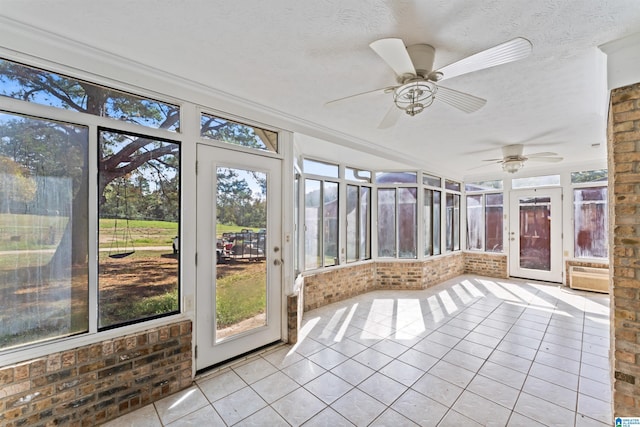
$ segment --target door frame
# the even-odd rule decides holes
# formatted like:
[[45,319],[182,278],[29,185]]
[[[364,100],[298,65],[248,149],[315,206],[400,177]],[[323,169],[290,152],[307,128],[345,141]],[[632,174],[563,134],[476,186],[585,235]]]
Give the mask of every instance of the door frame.
[[[563,195],[561,187],[534,188],[511,190],[509,194],[509,230],[508,234],[509,254],[509,275],[515,277],[559,283],[563,283]],[[521,197],[542,197],[549,196],[551,205],[550,250],[550,271],[524,268],[520,266],[520,222],[519,201]]]
[[[196,371],[208,368],[266,345],[286,338],[283,327],[284,293],[283,285],[282,252],[283,207],[282,198],[283,188],[282,159],[243,151],[223,148],[214,145],[198,143],[196,150],[197,165],[196,190],[196,246],[197,250],[196,254],[195,317],[194,339],[195,343],[195,367]],[[267,193],[271,199],[275,198],[275,202],[267,203],[268,215],[265,261],[267,272],[267,324],[216,342],[215,311],[215,292],[216,262],[210,263],[205,259],[215,259],[216,227],[211,224],[210,218],[216,218],[216,193],[217,181],[214,172],[219,167],[225,167],[261,171],[269,174]],[[272,250],[276,245],[280,249],[276,252]],[[207,309],[207,301],[211,302]]]

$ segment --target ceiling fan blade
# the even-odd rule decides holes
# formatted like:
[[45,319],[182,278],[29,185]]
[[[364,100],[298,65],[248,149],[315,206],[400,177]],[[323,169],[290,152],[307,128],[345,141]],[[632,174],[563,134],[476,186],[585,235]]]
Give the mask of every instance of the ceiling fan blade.
[[495,158],[497,159],[485,159],[481,161],[488,162],[502,162],[503,160],[504,159],[499,159]]
[[375,41],[370,44],[370,46],[393,70],[398,76],[402,76],[406,74],[416,75],[416,71],[411,59],[402,40],[397,38],[388,38]]
[[471,113],[476,111],[481,108],[486,104],[486,100],[469,94],[441,86],[439,85],[434,99],[442,101],[458,109],[467,113]]
[[538,153],[527,154],[526,157],[528,158],[544,157],[553,156],[557,156],[557,153],[553,152],[540,152]]
[[402,112],[394,103],[391,106],[378,126],[378,129],[386,129],[394,126],[397,122]]
[[561,157],[532,157],[534,158],[527,157],[527,160],[530,161],[540,162],[555,163],[562,161],[564,159]]
[[528,56],[532,50],[532,45],[530,41],[524,38],[519,37],[475,54],[441,68],[438,72],[443,74],[442,80],[507,63],[522,59]]
[[329,101],[325,103],[325,106],[327,106],[346,100],[353,98],[358,97],[365,95],[377,93],[389,93],[389,92],[394,90],[397,86],[391,86],[389,87],[381,88],[368,91],[355,94],[340,98]]
[[489,166],[493,164],[498,164],[502,163],[502,159],[498,160],[500,161],[494,161],[488,164],[485,164],[471,168],[467,169],[467,171],[483,168]]

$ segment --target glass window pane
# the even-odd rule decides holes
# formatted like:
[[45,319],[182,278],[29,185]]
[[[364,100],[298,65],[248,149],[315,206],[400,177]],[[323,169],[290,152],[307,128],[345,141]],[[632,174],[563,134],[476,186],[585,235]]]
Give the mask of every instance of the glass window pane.
[[417,174],[414,172],[376,172],[376,184],[393,184],[410,183],[414,184],[417,183]]
[[5,60],[0,58],[0,95],[43,105],[129,122],[148,127],[176,131],[180,128],[180,110],[178,106],[134,95],[121,91],[108,88],[70,77]]
[[360,187],[360,208],[359,231],[359,260],[371,259],[371,188],[362,186],[364,187]]
[[434,190],[424,189],[423,208],[423,220],[424,242],[424,250],[423,255],[428,256],[433,255],[433,196]]
[[335,178],[339,178],[339,169],[338,165],[318,161],[307,159],[303,159],[303,169],[304,173],[309,174],[325,176]]
[[466,197],[467,209],[467,248],[471,250],[483,250],[483,216],[482,195],[470,195]]
[[441,187],[441,178],[426,174],[423,174],[423,184],[435,187]]
[[551,224],[551,199],[548,197],[520,197],[518,201],[519,205],[520,227],[520,267],[530,269],[549,271],[551,270],[550,230]]
[[345,170],[345,179],[353,181],[365,182],[370,183],[371,181],[371,172],[367,170],[363,170],[346,167]]
[[338,264],[338,214],[339,210],[338,201],[338,184],[333,182],[324,182],[323,199],[323,217],[324,223],[323,232],[324,266],[330,266]]
[[503,252],[503,193],[497,194],[485,194],[485,250],[489,252]]
[[178,234],[180,207],[180,147],[178,143],[101,129],[99,133],[99,207],[99,246],[98,279],[99,327],[103,328],[178,312],[179,308],[179,257],[176,252],[180,249]]
[[305,179],[305,218],[304,229],[305,245],[304,249],[305,259],[305,269],[311,269],[321,267],[322,240],[319,234],[322,228],[321,203],[322,198],[321,189],[321,182],[317,180]]
[[441,253],[441,217],[442,213],[441,206],[441,191],[434,191],[433,196],[433,255],[437,255]]
[[608,220],[607,187],[574,189],[574,253],[577,258],[608,258]]
[[417,254],[417,188],[398,188],[398,240],[399,258],[416,258]]
[[531,188],[545,186],[555,186],[560,185],[560,175],[550,175],[548,176],[541,176],[522,178],[514,178],[512,181],[512,189]]
[[208,114],[201,114],[200,133],[203,138],[212,139],[235,145],[271,152],[278,152],[278,133],[250,125],[235,122]]
[[446,193],[446,251],[455,251],[460,249],[459,243],[460,243],[459,235],[460,231],[459,229],[460,225],[460,214],[459,210],[460,196],[456,194]]
[[599,170],[594,170],[575,172],[571,172],[571,183],[574,184],[578,183],[601,182],[606,182],[608,178],[608,169],[601,169]]
[[465,190],[468,192],[474,192],[492,190],[497,190],[495,189],[501,190],[503,187],[503,180],[494,180],[492,181],[482,181],[467,183],[465,183]]
[[0,350],[88,331],[88,127],[4,113],[0,113],[0,250],[3,254],[0,259]]
[[396,257],[396,241],[395,237],[396,229],[396,189],[378,189],[378,256],[383,257]]
[[445,188],[449,190],[456,191],[460,191],[461,187],[461,184],[458,182],[453,181],[449,180],[445,180]]
[[358,252],[359,244],[358,239],[359,229],[358,225],[359,211],[359,190],[358,186],[352,185],[347,185],[346,190],[346,202],[347,206],[346,227],[346,259],[348,263],[358,259]]

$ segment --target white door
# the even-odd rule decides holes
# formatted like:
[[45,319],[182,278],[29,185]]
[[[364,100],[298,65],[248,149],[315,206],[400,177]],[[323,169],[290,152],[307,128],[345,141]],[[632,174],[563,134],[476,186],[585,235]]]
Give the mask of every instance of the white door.
[[281,160],[213,147],[200,144],[197,150],[198,161],[197,182],[197,272],[196,299],[196,366],[198,370],[209,367],[281,339],[281,310],[282,306],[281,267]]
[[509,268],[511,276],[553,282],[562,283],[562,190],[558,188],[536,188],[538,189],[516,190],[510,192]]

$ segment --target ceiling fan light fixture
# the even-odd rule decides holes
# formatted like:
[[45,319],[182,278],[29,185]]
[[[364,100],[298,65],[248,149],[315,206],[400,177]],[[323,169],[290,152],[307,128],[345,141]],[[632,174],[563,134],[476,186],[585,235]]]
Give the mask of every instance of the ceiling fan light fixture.
[[413,116],[421,112],[432,104],[438,87],[433,82],[422,80],[417,80],[406,83],[398,87],[394,92],[394,102],[396,106],[407,114]]
[[503,171],[507,172],[508,173],[515,173],[519,171],[524,165],[524,160],[515,159],[511,160],[503,161],[502,166]]

